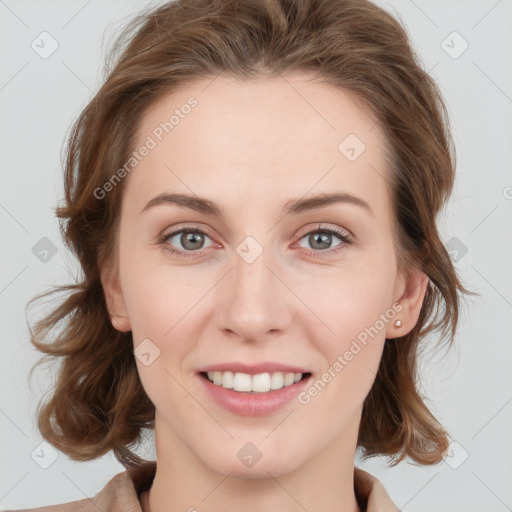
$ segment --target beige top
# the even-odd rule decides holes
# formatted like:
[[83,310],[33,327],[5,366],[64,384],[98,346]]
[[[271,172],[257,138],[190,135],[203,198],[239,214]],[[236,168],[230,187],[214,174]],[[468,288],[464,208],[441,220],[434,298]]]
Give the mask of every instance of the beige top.
[[[6,512],[22,512],[26,510],[33,512],[99,512],[142,512],[140,501],[140,495],[151,487],[156,469],[156,462],[152,461],[137,468],[131,468],[114,476],[101,491],[93,497],[57,505],[52,505],[30,509],[22,509]],[[381,482],[371,474],[361,469],[354,467],[354,485],[356,497],[362,512],[400,512],[391,500]]]

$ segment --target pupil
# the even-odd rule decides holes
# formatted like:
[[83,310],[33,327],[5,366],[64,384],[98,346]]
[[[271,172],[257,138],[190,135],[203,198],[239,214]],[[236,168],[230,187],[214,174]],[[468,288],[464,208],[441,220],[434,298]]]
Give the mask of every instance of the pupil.
[[313,235],[312,235],[314,241],[312,245],[314,245],[317,243],[317,239],[320,238],[320,242],[321,248],[328,248],[331,235],[327,233],[317,233]]
[[[194,249],[198,248],[197,245],[201,246],[202,239],[202,235],[201,235],[197,233],[184,233],[184,240],[182,236],[182,243],[185,248]],[[188,245],[189,243],[193,244],[189,247]]]

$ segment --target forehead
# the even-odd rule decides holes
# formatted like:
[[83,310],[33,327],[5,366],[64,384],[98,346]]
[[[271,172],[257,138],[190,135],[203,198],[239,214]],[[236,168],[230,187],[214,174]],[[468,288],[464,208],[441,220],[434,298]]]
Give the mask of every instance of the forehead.
[[294,73],[271,78],[261,78],[243,81],[223,75],[202,80],[183,86],[160,98],[146,110],[139,126],[134,150],[146,145],[151,148],[130,174],[127,194],[132,195],[135,203],[164,191],[192,192],[203,197],[222,198],[236,188],[242,201],[249,199],[251,194],[259,198],[277,196],[282,189],[283,200],[315,192],[343,191],[364,196],[368,202],[379,203],[386,207],[387,196],[385,149],[386,141],[378,125],[367,109],[350,93],[328,83],[321,83],[308,74]]

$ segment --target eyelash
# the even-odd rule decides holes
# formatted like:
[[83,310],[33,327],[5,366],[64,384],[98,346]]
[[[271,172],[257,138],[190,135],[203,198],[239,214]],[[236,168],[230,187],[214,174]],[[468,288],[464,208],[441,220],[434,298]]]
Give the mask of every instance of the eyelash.
[[[335,228],[329,227],[319,227],[317,229],[311,230],[301,235],[299,241],[309,235],[316,233],[327,233],[336,235],[342,242],[332,249],[322,250],[309,250],[309,256],[316,257],[320,257],[325,254],[332,255],[336,254],[346,248],[345,244],[350,245],[353,241],[350,235]],[[164,235],[158,240],[159,244],[163,245],[165,250],[171,254],[180,257],[192,257],[202,250],[190,251],[184,251],[173,249],[167,242],[175,236],[184,233],[199,233],[212,238],[208,230],[199,229],[192,226],[187,226],[180,229]]]

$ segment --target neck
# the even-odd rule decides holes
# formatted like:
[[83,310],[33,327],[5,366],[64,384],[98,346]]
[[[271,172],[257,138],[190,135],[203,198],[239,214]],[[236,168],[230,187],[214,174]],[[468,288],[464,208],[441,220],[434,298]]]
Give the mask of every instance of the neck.
[[258,512],[262,510],[279,510],[283,512],[324,511],[349,512],[360,512],[354,490],[354,459],[357,436],[357,422],[350,428],[351,432],[344,432],[311,459],[301,466],[290,471],[265,471],[256,478],[244,476],[236,477],[218,472],[209,467],[183,444],[178,437],[159,421],[157,416],[155,426],[155,434],[157,458],[157,469],[151,489],[141,496],[141,505],[143,512],[172,512],[185,511],[215,512],[221,510],[225,512]]

